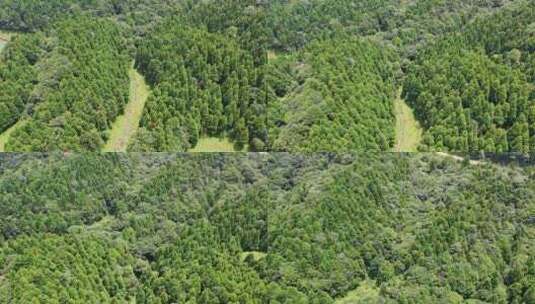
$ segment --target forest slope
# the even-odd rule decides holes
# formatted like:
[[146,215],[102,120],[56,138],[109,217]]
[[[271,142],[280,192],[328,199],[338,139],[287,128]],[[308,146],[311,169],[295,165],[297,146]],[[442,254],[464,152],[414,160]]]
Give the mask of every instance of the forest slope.
[[[103,20],[93,20],[83,17],[62,20],[51,32],[21,37],[21,43],[25,42],[30,45],[17,51],[25,55],[24,65],[10,71],[16,76],[14,88],[23,88],[21,94],[8,94],[7,104],[18,105],[12,112],[6,125],[14,124],[18,118],[25,111],[31,114],[28,123],[14,131],[6,145],[7,151],[48,151],[52,150],[85,151],[96,151],[101,149],[106,139],[106,131],[115,119],[123,110],[128,98],[128,64],[127,50],[119,28],[111,22]],[[11,60],[7,60],[5,64],[17,64]],[[41,35],[50,36],[46,40]]]
[[535,166],[531,163],[512,163],[506,166],[486,164],[476,166],[432,154],[310,154],[306,155],[270,154],[212,154],[198,155],[157,153],[159,154],[0,155],[0,238],[2,242],[0,249],[0,303],[54,302],[59,301],[163,303],[183,302],[206,303],[236,302],[259,303],[333,303],[337,300],[359,300],[354,291],[367,290],[361,301],[372,298],[387,303],[412,302],[438,303],[486,302],[531,303],[535,298],[534,238]]
[[461,31],[446,35],[435,43],[425,48],[411,66],[406,79],[404,97],[413,108],[424,129],[423,147],[431,150],[452,151],[518,152],[527,153],[535,149],[535,58],[532,53],[535,43],[535,32],[532,27],[535,16],[535,4],[531,1],[519,1],[492,15],[478,18]]
[[[421,149],[460,152],[531,152],[535,143],[533,27],[534,1],[390,0],[311,0],[307,1],[199,0],[90,0],[7,0],[0,3],[0,29],[25,32],[26,38],[16,39],[1,54],[8,59],[0,63],[0,131],[8,130],[24,115],[32,116],[28,123],[14,132],[5,148],[10,151],[98,151],[108,142],[112,125],[125,110],[128,86],[127,75],[128,63],[135,59],[137,68],[154,90],[148,98],[135,137],[128,143],[130,151],[186,151],[195,147],[200,138],[226,137],[237,150],[264,151],[388,151],[396,150],[395,89],[403,82],[405,99],[423,128]],[[114,132],[112,141],[126,136]]]
[[[200,137],[216,137],[227,135],[240,151],[247,144],[254,150],[263,150],[267,141],[265,128],[266,112],[266,96],[263,64],[261,60],[252,56],[249,49],[243,49],[237,39],[230,39],[218,33],[211,33],[195,28],[189,27],[178,18],[167,20],[154,30],[153,34],[138,48],[136,64],[154,90],[149,97],[141,122],[141,129],[131,147],[131,151],[183,151],[195,147]],[[166,46],[161,48],[162,40]]]
[[395,139],[393,100],[395,96],[396,55],[390,50],[370,41],[345,37],[340,37],[335,39],[317,42],[296,56],[282,57],[270,63],[269,82],[271,86],[272,100],[269,105],[269,120],[271,149],[275,151],[375,151],[388,150],[393,146]]

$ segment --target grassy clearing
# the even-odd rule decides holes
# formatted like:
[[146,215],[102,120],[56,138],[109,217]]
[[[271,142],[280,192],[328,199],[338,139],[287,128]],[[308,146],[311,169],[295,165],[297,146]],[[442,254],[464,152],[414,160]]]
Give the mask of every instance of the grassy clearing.
[[3,31],[0,31],[0,40],[9,41],[14,34],[15,33]]
[[253,251],[245,251],[247,252],[242,252],[240,256],[240,260],[243,261],[250,255],[252,255],[254,260],[257,261],[265,257],[267,254],[263,252]]
[[0,135],[0,152],[4,152],[5,150],[5,146],[11,134],[18,128],[24,125],[27,121],[28,120],[19,120],[17,123],[2,133]]
[[105,152],[125,152],[127,148],[129,141],[137,130],[149,92],[149,88],[145,82],[144,78],[132,67],[129,73],[131,81],[130,86],[130,102],[126,105],[124,114],[118,117],[112,126],[110,133],[110,137],[103,150]]
[[412,110],[401,97],[401,88],[398,95],[398,97],[394,103],[394,109],[396,117],[396,143],[394,149],[395,152],[416,152],[422,137],[422,129],[419,123],[416,119]]
[[15,34],[15,33],[10,32],[0,31],[0,50],[8,43]]
[[276,53],[273,51],[268,51],[267,55],[268,57],[268,61],[272,61],[276,59],[278,57]]
[[343,298],[337,299],[334,304],[346,304],[367,303],[377,303],[379,295],[379,289],[375,286],[375,282],[370,280],[366,280],[361,283],[358,288],[350,292]]
[[189,150],[188,152],[195,153],[223,152],[240,152],[235,150],[232,142],[230,142],[228,138],[204,137],[199,140],[195,148]]
[[[436,154],[444,157],[448,157],[460,162],[462,162],[466,160],[466,158],[461,156],[456,155],[447,153],[445,152],[436,152]],[[484,161],[472,160],[468,159],[468,163],[471,165],[480,166],[480,165],[484,165],[487,163]]]
[[4,49],[8,42],[11,38],[12,34],[10,33],[0,31],[0,52]]

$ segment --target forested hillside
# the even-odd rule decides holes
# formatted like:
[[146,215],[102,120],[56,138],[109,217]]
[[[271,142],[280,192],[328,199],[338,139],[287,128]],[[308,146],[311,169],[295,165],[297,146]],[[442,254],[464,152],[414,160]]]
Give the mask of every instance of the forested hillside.
[[4,131],[19,120],[27,107],[31,102],[34,85],[37,80],[37,73],[35,65],[44,52],[41,39],[36,35],[28,35],[14,38],[6,49],[2,51],[0,63],[0,92],[3,92],[0,96],[0,132]]
[[[27,124],[13,133],[6,146],[8,150],[14,151],[87,150],[91,151],[98,150],[103,144],[106,137],[105,132],[116,117],[121,113],[128,98],[128,77],[127,72],[129,61],[123,39],[119,30],[115,25],[107,21],[94,21],[84,17],[65,20],[56,26],[50,36],[55,40],[47,45],[47,51],[38,62],[39,68],[34,83],[37,83],[31,92],[32,109],[28,109],[31,119]],[[12,96],[16,100],[27,96]],[[24,78],[17,81],[25,81]]]
[[[3,207],[0,211],[0,303],[50,303],[66,301],[93,303],[135,302],[140,303],[328,303],[345,300],[355,303],[383,302],[388,303],[532,303],[535,299],[535,259],[533,215],[535,211],[535,164],[512,162],[508,165],[470,164],[430,154],[409,155],[364,153],[303,155],[271,154],[203,155],[157,154],[3,155],[0,161],[0,196]],[[355,294],[351,291],[365,287],[370,294]]]
[[391,151],[396,141],[396,114],[393,105],[402,86],[404,99],[412,109],[424,133],[418,149],[457,152],[532,152],[535,144],[534,2],[529,0],[492,0],[470,1],[420,0],[342,1],[320,0],[299,1],[211,0],[127,0],[78,0],[58,1],[24,0],[1,2],[0,7],[0,30],[15,31],[17,35],[1,55],[2,91],[0,98],[0,130],[4,131],[23,119],[30,118],[26,124],[11,131],[5,148],[12,151],[79,150],[101,150],[108,139],[112,123],[123,111],[127,100],[127,78],[129,64],[135,61],[135,67],[147,80],[151,90],[138,128],[127,134],[136,134],[125,140],[131,151],[185,151],[197,148],[200,139],[231,143],[236,150],[263,151]]
[[394,127],[393,100],[396,93],[395,76],[399,70],[395,53],[373,42],[345,37],[314,43],[297,56],[285,57],[274,61],[270,68],[270,83],[274,97],[269,108],[270,136],[271,148],[276,151],[351,151],[358,150],[385,151],[392,147],[395,138]]
[[535,46],[535,31],[533,20],[535,20],[535,6],[531,4],[515,6],[488,17],[478,19],[460,33],[449,35],[426,49],[410,68],[405,86],[406,98],[413,106],[420,120],[427,129],[424,141],[425,148],[458,151],[478,151],[501,152],[516,151],[527,152],[535,150],[535,63],[533,53]]
[[195,146],[200,135],[217,136],[227,135],[233,139],[239,150],[245,145],[251,143],[252,150],[263,150],[266,142],[266,86],[262,63],[255,64],[253,57],[236,42],[216,33],[209,33],[188,27],[178,21],[173,20],[155,29],[154,33],[138,47],[136,62],[138,69],[144,74],[153,88],[153,93],[149,98],[141,123],[142,128],[132,149],[146,151],[182,151]]
[[415,51],[433,39],[446,33],[460,29],[478,15],[490,13],[512,2],[523,2],[504,0],[494,1],[490,0],[474,1],[452,0],[416,0],[412,1],[394,0],[357,1],[351,0],[320,0],[298,1],[277,0],[268,2],[269,12],[266,18],[267,29],[271,46],[278,51],[289,51],[301,48],[316,39],[321,39],[341,33],[347,33],[360,36],[374,36],[379,39],[387,41],[401,48],[402,52],[409,57],[415,55]]
[[166,1],[154,0],[123,0],[119,1],[115,0],[6,0],[0,3],[0,27],[6,30],[28,32],[38,31],[48,28],[59,19],[83,13],[95,17],[116,17],[119,24],[126,26],[132,26],[138,33],[143,33],[146,27],[149,27],[158,21],[159,17],[165,15],[174,13],[180,8],[178,5],[189,1],[181,0]]
[[[318,76],[305,73],[307,66],[301,55],[293,64],[275,64],[273,90],[279,94],[274,113],[270,112],[272,150],[294,150],[329,151],[390,149],[393,143],[394,131],[392,104],[395,96],[396,80],[404,79],[405,96],[426,132],[420,149],[429,150],[479,152],[477,151],[500,152],[518,151],[526,153],[533,150],[533,78],[531,36],[534,5],[529,1],[414,1],[409,3],[397,1],[316,1],[296,2],[276,1],[271,5],[273,15],[266,15],[273,49],[285,53],[308,48],[316,44],[315,40],[325,41],[332,48],[314,54],[314,58],[332,56],[331,60],[317,65],[320,76],[328,78],[329,70],[335,71],[334,75],[341,77],[346,73],[329,65],[353,64],[359,69],[365,65],[339,52],[346,46],[333,37],[365,36],[376,42],[379,47],[396,51],[398,55],[376,64],[382,68],[401,66],[405,73],[390,72],[393,76],[376,85],[360,77],[364,73],[353,71],[346,85],[353,88],[343,91],[352,95],[335,94],[338,88],[334,83],[329,85],[327,92],[335,96],[334,102],[324,94],[313,93],[306,85],[307,81],[316,80]],[[370,56],[374,50],[358,51],[358,46],[352,45],[351,49],[360,56]],[[328,104],[330,119],[322,119],[325,110],[312,105]],[[306,138],[307,149],[297,143],[301,138]],[[478,53],[480,47],[485,48],[489,58]],[[501,59],[496,58],[498,48],[502,54],[511,51]],[[491,96],[492,90],[498,91],[505,96]],[[286,91],[291,86],[298,88],[298,93]],[[518,57],[516,65],[508,58]],[[339,103],[345,107],[333,110]],[[339,141],[340,134],[348,140]],[[288,71],[293,71],[293,77],[288,76]],[[477,86],[484,90],[480,95]]]

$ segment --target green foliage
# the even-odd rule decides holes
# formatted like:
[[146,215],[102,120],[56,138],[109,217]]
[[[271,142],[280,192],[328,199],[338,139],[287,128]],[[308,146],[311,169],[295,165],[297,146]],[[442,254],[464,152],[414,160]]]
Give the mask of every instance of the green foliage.
[[10,42],[8,47],[4,50],[0,56],[0,132],[3,132],[18,121],[27,108],[32,106],[34,97],[33,94],[34,84],[37,80],[37,70],[35,66],[39,58],[43,54],[42,45],[42,41],[40,35],[26,35],[16,37]]
[[170,20],[156,28],[150,39],[143,42],[138,49],[136,64],[153,88],[153,93],[149,96],[141,122],[142,129],[130,149],[145,151],[184,151],[195,146],[201,135],[216,136],[227,134],[234,140],[239,150],[246,144],[253,144],[266,142],[265,118],[266,97],[263,70],[262,66],[256,66],[253,58],[248,51],[242,50],[236,41],[225,36],[187,27],[177,20]]
[[417,116],[427,130],[424,135],[424,149],[430,149],[460,151],[517,152],[527,153],[535,148],[535,115],[535,95],[533,87],[535,61],[530,53],[535,44],[529,33],[534,16],[535,6],[527,3],[503,10],[489,17],[479,19],[461,32],[447,36],[421,53],[414,65],[410,67],[405,87],[405,96],[415,109]]
[[533,102],[530,98],[532,91],[531,86],[520,72],[505,65],[494,62],[484,54],[462,50],[430,57],[414,69],[405,86],[406,98],[412,102],[418,117],[426,129],[424,145],[439,150],[504,152],[515,151],[526,152],[535,147],[531,146],[528,123]]
[[4,243],[0,248],[0,262],[3,266],[4,275],[0,281],[0,302],[5,303],[122,303],[132,300],[138,285],[132,266],[136,259],[129,254],[127,245],[123,242],[117,242],[104,235],[73,235],[61,236],[37,234],[32,237],[22,237]]
[[105,132],[117,116],[121,114],[128,99],[128,69],[129,61],[120,30],[110,22],[100,20],[94,21],[84,17],[78,17],[59,22],[50,34],[56,41],[49,48],[49,52],[39,60],[39,85],[35,90],[34,98],[39,104],[34,110],[28,123],[14,132],[6,145],[7,151],[48,151],[53,150],[92,151],[99,150],[106,138]]
[[172,14],[177,10],[184,1],[182,0],[161,1],[157,0],[103,0],[7,0],[0,2],[0,28],[9,30],[29,32],[42,30],[48,28],[57,21],[63,18],[81,14],[85,14],[92,18],[105,16],[108,17],[116,17],[122,24],[126,24],[133,27],[132,29],[137,32],[145,32],[147,27],[151,26],[158,21],[159,17],[168,14]]
[[[125,168],[121,168],[118,157],[112,156],[96,156],[78,157],[56,157],[54,164],[38,161],[28,161],[15,172],[11,171],[4,172],[4,177],[0,182],[0,200],[3,207],[2,213],[3,219],[0,223],[0,239],[7,239],[22,234],[44,232],[64,233],[72,225],[90,224],[99,220],[107,214],[116,214],[122,208],[117,201],[117,195],[123,192],[128,175]],[[53,183],[45,182],[52,179]]]
[[277,60],[272,64],[270,78],[272,93],[277,99],[270,107],[269,113],[271,149],[278,151],[314,151],[387,150],[393,145],[395,137],[394,128],[393,100],[395,96],[396,57],[394,53],[383,49],[377,44],[364,40],[341,37],[337,39],[323,41],[313,44],[300,56]]
[[368,0],[364,1],[344,0],[331,0],[293,1],[280,0],[276,1],[270,1],[268,13],[266,17],[266,27],[270,34],[271,46],[276,50],[287,51],[301,48],[315,39],[328,37],[337,32],[356,32],[363,35],[377,32],[385,29],[388,16],[392,14],[394,1],[390,0]]
[[[0,159],[1,221],[4,233],[0,247],[0,303],[61,302],[63,298],[78,302],[196,303],[327,303],[352,298],[357,290],[373,290],[373,299],[387,303],[439,302],[452,303],[531,303],[534,285],[534,235],[533,218],[535,191],[533,163],[485,164],[473,165],[429,154],[326,154],[292,155],[284,154],[187,155],[163,154],[100,155],[5,155]],[[6,234],[6,227],[21,228],[15,233]]]
[[265,20],[270,46],[279,51],[291,51],[302,48],[316,39],[324,39],[340,33],[345,33],[362,36],[373,36],[389,42],[398,47],[405,56],[414,56],[419,48],[423,46],[434,38],[448,32],[459,30],[477,16],[495,10],[511,1],[498,1],[490,0],[474,1],[452,0],[418,0],[410,1],[388,0],[367,0],[363,1],[347,0],[317,0],[299,1],[278,0],[269,2]]
[[[532,1],[485,0],[477,1],[416,0],[412,1],[384,0],[379,1],[329,0],[285,1],[226,0],[222,1],[174,0],[69,0],[65,1],[9,0],[0,4],[0,28],[39,34],[17,39],[8,49],[0,68],[10,71],[0,84],[6,93],[0,100],[0,130],[5,130],[26,113],[33,119],[13,133],[6,147],[10,151],[99,150],[108,138],[110,125],[123,110],[126,99],[126,75],[127,55],[135,55],[136,66],[150,82],[152,89],[136,138],[131,142],[130,151],[185,151],[195,147],[200,137],[229,138],[237,150],[245,147],[252,151],[309,151],[392,150],[395,134],[392,103],[401,80],[405,81],[405,95],[425,130],[421,149],[472,152],[532,151],[535,144],[535,111],[533,107],[535,72]],[[23,48],[32,59],[26,63],[18,54]],[[268,63],[268,50],[278,58]]]

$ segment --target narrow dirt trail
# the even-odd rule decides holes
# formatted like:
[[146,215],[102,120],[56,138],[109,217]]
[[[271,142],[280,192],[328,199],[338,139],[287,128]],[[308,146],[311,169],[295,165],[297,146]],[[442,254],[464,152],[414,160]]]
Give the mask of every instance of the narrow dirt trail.
[[396,99],[394,102],[394,108],[396,119],[396,143],[394,149],[395,152],[416,152],[421,140],[423,131],[419,123],[416,119],[412,110],[401,97],[402,89],[400,88]]
[[[458,161],[463,161],[466,159],[461,156],[451,154],[444,152],[436,152],[436,154],[444,157],[448,157]],[[486,161],[470,160],[469,159],[469,163],[472,165],[484,165],[488,163]]]
[[103,152],[125,152],[130,140],[137,131],[146,101],[149,95],[150,90],[143,77],[132,67],[129,73],[130,75],[130,100],[125,109],[125,113],[117,118],[113,125],[110,133],[110,137],[103,149]]

